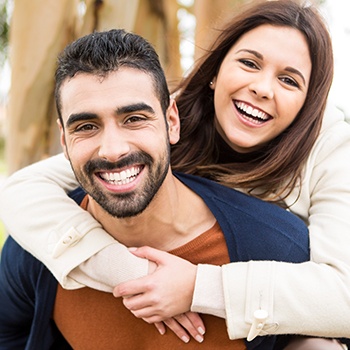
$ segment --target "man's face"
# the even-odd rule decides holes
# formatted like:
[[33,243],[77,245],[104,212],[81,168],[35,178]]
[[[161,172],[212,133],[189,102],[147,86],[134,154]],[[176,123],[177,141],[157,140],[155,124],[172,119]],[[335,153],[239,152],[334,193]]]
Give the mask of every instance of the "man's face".
[[170,143],[177,143],[179,135],[178,117],[176,105],[172,102],[167,112],[166,121],[154,89],[152,77],[140,71],[129,68],[123,68],[103,78],[95,75],[82,73],[64,82],[61,88],[62,119],[65,126],[60,125],[62,146],[67,157],[70,161],[77,180],[88,194],[106,211],[113,216],[121,218],[134,216],[142,212],[153,198],[169,173],[169,153]]

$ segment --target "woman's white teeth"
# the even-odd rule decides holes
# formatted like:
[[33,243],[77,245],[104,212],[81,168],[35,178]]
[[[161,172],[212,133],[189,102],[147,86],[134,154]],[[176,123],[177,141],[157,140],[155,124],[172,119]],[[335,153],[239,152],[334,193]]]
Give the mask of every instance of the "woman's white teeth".
[[114,184],[118,184],[120,185],[129,183],[135,179],[136,177],[140,172],[140,168],[138,167],[132,167],[132,168],[119,172],[101,173],[101,178],[110,183]]
[[257,109],[247,105],[242,102],[236,102],[236,107],[244,112],[248,115],[250,115],[253,117],[258,118],[265,121],[266,120],[270,119],[269,118],[267,114]]

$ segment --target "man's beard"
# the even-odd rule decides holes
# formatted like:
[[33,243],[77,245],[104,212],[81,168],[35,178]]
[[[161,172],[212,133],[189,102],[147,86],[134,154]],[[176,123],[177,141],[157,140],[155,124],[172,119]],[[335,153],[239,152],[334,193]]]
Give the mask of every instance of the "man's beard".
[[[107,212],[114,217],[121,218],[133,217],[143,212],[148,206],[160,188],[169,170],[170,158],[170,149],[168,148],[166,152],[157,164],[152,157],[146,153],[141,151],[129,155],[117,162],[113,163],[100,159],[94,159],[87,162],[84,166],[82,171],[76,170],[71,162],[71,165],[77,179],[83,189]],[[101,189],[101,184],[96,182],[96,172],[100,172],[116,171],[135,164],[141,164],[145,167],[148,167],[148,173],[147,178],[142,187],[140,187],[135,191],[124,193],[114,193],[105,189]]]

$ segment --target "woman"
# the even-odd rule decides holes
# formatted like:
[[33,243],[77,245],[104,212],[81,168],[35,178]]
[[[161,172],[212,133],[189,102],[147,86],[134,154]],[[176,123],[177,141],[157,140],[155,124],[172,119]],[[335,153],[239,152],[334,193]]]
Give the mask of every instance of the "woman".
[[[346,215],[350,202],[350,168],[344,160],[350,149],[350,127],[338,116],[326,114],[322,119],[333,74],[333,62],[330,38],[324,25],[312,7],[303,8],[292,1],[272,1],[253,6],[233,19],[218,38],[213,47],[181,85],[177,101],[182,121],[182,135],[180,143],[172,150],[173,169],[205,176],[285,206],[305,220],[309,225],[311,245],[311,262],[299,265],[267,261],[230,264],[222,267],[198,265],[197,276],[187,276],[186,262],[176,262],[172,256],[148,249],[140,249],[134,253],[155,260],[166,271],[176,270],[188,287],[196,279],[192,310],[226,317],[230,339],[245,338],[249,334],[251,313],[262,305],[270,314],[261,334],[301,334],[334,337],[350,337],[347,326],[349,317],[341,311],[350,305],[350,262],[345,248],[349,242],[350,225]],[[118,275],[118,263],[130,258],[125,251],[113,267],[101,277],[101,272],[88,276],[84,275],[92,264],[97,272],[98,255],[113,254],[115,248],[122,250],[87,213],[70,203],[64,191],[54,187],[56,182],[68,191],[77,186],[67,163],[59,156],[23,170],[14,175],[3,189],[1,207],[2,217],[11,234],[27,249],[42,260],[65,287],[72,288],[80,286],[76,281],[106,290],[124,280],[147,274],[148,262],[131,262],[124,276]],[[142,294],[124,300],[125,304],[139,317],[156,321],[187,311],[172,308],[171,313],[148,303],[153,292],[159,296],[159,289],[145,290],[143,281],[148,280],[159,282],[161,274],[158,268],[155,273],[143,279],[125,284],[116,289],[115,295]],[[13,220],[14,216],[24,214],[34,218],[33,226],[28,228]],[[172,305],[180,305],[182,287],[180,291],[167,291],[165,300],[172,296]],[[85,252],[76,252],[73,245],[83,237],[87,248]],[[301,59],[302,63],[279,58],[281,52]],[[272,37],[284,44],[283,49],[274,48]],[[213,288],[219,297],[214,300],[206,295],[212,296]],[[32,197],[35,208],[27,200]],[[43,208],[48,208],[43,218]],[[27,217],[21,222],[31,222]],[[138,266],[134,271],[131,264]],[[110,275],[114,280],[107,282]]]

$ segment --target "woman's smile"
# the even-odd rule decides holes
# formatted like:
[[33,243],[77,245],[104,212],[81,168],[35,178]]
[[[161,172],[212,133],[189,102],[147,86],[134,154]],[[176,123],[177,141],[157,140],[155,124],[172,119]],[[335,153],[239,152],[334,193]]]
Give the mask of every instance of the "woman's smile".
[[235,151],[245,153],[257,150],[283,132],[294,120],[305,102],[311,73],[311,63],[308,45],[305,38],[301,32],[293,28],[265,24],[257,27],[243,35],[232,47],[227,54],[221,65],[217,75],[210,86],[214,91],[215,116],[219,133]]

